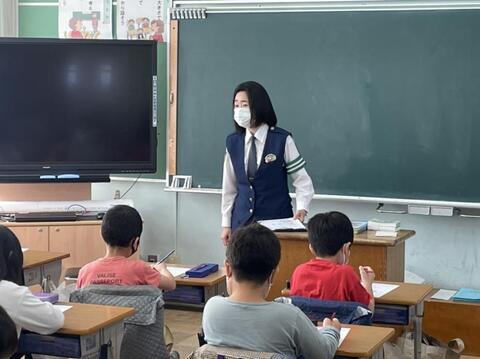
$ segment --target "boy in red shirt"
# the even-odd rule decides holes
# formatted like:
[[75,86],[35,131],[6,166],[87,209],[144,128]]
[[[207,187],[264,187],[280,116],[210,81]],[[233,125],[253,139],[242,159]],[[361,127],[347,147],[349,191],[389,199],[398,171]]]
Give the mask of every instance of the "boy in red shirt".
[[81,288],[91,284],[126,285],[151,285],[166,290],[172,290],[176,288],[175,279],[166,267],[164,263],[154,265],[153,267],[140,260],[128,258],[138,250],[140,237],[143,227],[142,219],[136,209],[125,205],[117,205],[108,210],[103,219],[101,230],[102,236],[106,244],[106,256],[96,260],[82,267],[79,273],[77,284],[77,288]]
[[374,308],[374,301],[372,285],[375,276],[373,270],[369,267],[359,267],[361,281],[351,266],[347,265],[350,253],[350,247],[353,242],[354,233],[350,220],[342,213],[334,211],[315,215],[308,223],[309,248],[316,258],[298,266],[295,270],[291,279],[291,286],[290,295],[314,298],[324,300],[348,301],[357,302],[366,305],[372,312]]

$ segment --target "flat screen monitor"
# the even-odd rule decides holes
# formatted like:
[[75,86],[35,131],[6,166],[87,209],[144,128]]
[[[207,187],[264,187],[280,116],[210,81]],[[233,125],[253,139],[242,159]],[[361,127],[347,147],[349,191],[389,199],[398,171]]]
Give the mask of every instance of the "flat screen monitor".
[[152,41],[29,39],[5,39],[0,39],[0,176],[32,175],[89,174],[129,173],[154,172],[156,168],[156,125],[157,121],[156,100],[156,43]]

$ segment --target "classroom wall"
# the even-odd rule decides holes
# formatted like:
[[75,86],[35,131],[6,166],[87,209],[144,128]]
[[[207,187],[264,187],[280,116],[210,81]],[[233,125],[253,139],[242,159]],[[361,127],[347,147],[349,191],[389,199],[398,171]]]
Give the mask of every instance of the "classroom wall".
[[[480,288],[480,276],[474,274],[480,272],[480,240],[480,219],[453,217],[441,217],[410,215],[380,215],[375,212],[376,205],[354,202],[314,200],[309,213],[314,214],[322,211],[337,210],[344,212],[352,219],[366,219],[371,218],[400,219],[402,228],[415,230],[417,234],[406,242],[406,269],[419,275],[435,286],[445,288],[456,288],[464,286]],[[224,254],[224,248],[219,239],[220,227],[220,204],[221,198],[220,194],[177,193],[164,191],[165,183],[148,183],[138,182],[126,196],[132,199],[144,218],[145,222],[141,251],[144,255],[148,253],[161,254],[176,246],[181,262],[195,264],[208,261],[222,263]],[[92,199],[112,199],[116,188],[123,193],[132,183],[123,181],[113,181],[108,184],[92,184]]]

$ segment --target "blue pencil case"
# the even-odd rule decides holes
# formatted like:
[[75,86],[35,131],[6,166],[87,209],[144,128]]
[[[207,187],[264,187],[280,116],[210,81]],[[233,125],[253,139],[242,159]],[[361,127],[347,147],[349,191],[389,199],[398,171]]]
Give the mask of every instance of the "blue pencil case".
[[202,278],[207,276],[212,273],[214,273],[218,271],[218,264],[207,263],[203,263],[189,270],[185,273],[188,277],[193,278]]

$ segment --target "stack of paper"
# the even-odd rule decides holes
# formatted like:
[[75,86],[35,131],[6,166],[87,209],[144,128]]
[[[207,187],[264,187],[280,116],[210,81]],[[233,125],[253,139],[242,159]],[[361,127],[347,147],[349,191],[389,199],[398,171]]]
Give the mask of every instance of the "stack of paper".
[[375,219],[373,219],[368,221],[368,230],[371,230],[376,231],[375,235],[377,236],[388,237],[396,237],[398,233],[400,222],[398,221],[383,221]]
[[379,298],[394,290],[400,286],[398,285],[379,283],[373,283],[372,287],[373,291],[374,298]]
[[273,231],[306,231],[306,228],[300,220],[291,218],[285,218],[281,219],[266,220],[258,221],[258,223],[268,228]]
[[352,221],[352,225],[354,230],[354,233],[357,234],[362,232],[366,230],[368,222],[366,221]]
[[383,221],[375,219],[373,219],[368,221],[368,228],[369,230],[378,231],[388,231],[392,232],[394,231],[398,231],[400,226],[400,222],[398,221]]
[[468,288],[462,288],[451,298],[455,301],[480,302],[480,290]]

